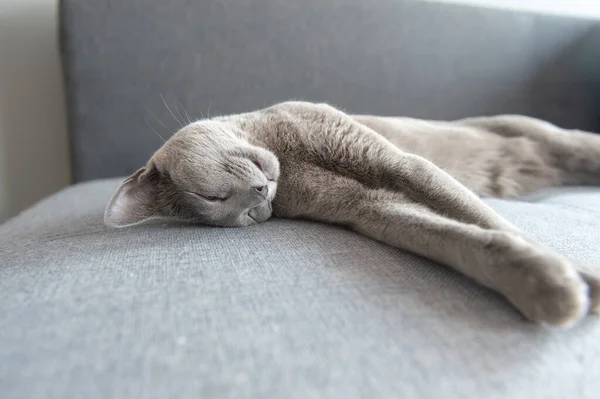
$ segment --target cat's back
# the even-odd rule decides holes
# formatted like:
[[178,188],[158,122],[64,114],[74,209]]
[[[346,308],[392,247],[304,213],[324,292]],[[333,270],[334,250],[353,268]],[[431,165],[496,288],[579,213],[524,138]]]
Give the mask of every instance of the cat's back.
[[444,164],[446,158],[463,158],[472,156],[478,153],[482,153],[502,143],[501,138],[486,131],[456,124],[452,122],[423,120],[405,117],[384,117],[365,115],[352,115],[355,120],[378,133],[404,151],[417,154],[433,161]]
[[555,172],[546,165],[542,152],[537,144],[525,137],[507,137],[496,134],[484,128],[469,125],[460,121],[430,121],[399,117],[383,117],[358,115],[353,117],[360,123],[370,128],[404,151],[421,156],[431,161],[473,191],[482,196],[499,197],[514,197],[546,185],[547,179],[554,179]]
[[318,153],[323,152],[330,154],[336,147],[351,150],[352,144],[360,147],[364,133],[359,126],[364,126],[382,136],[396,146],[404,151],[422,156],[432,161],[442,168],[456,172],[455,162],[459,161],[463,166],[466,159],[474,162],[496,156],[498,149],[504,145],[504,139],[487,131],[449,122],[424,120],[405,117],[385,117],[365,115],[349,115],[327,104],[294,101],[280,103],[258,112],[257,117],[260,122],[254,135],[276,152],[290,153],[297,152],[305,155],[306,151]]
[[363,151],[378,151],[373,146],[375,142],[368,136],[375,133],[405,152],[422,156],[437,165],[473,191],[484,196],[514,196],[522,190],[517,183],[520,178],[520,172],[524,167],[544,170],[543,163],[539,158],[535,144],[524,138],[508,138],[497,135],[489,131],[455,122],[431,121],[400,117],[385,117],[347,114],[329,105],[300,102],[285,102],[254,113],[251,131],[253,138],[276,154],[286,175],[291,178],[293,173],[299,174],[314,167],[343,174],[345,164],[351,162],[370,167],[364,161]]
[[352,115],[326,104],[294,101],[277,104],[256,113],[253,136],[281,157],[298,156],[302,159],[342,157],[364,145],[365,127],[383,137],[403,151],[422,156],[455,175],[460,175],[466,171],[465,166],[480,167],[491,159],[497,159],[499,150],[504,147],[504,139],[486,131],[449,122],[424,120],[405,117],[385,117],[365,115]]

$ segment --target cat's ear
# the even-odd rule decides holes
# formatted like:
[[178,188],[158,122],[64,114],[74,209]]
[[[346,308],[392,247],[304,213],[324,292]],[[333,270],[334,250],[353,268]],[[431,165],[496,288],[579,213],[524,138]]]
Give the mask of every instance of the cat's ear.
[[155,180],[151,175],[158,172],[151,163],[149,166],[141,168],[125,180],[117,190],[111,199],[105,211],[104,218],[105,224],[110,227],[123,227],[135,225],[157,216],[156,208],[155,207],[157,191]]

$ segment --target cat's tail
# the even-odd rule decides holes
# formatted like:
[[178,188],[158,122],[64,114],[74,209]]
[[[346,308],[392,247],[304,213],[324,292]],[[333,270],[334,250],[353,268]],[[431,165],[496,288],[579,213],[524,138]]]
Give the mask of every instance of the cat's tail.
[[600,135],[583,131],[562,129],[550,123],[530,117],[515,115],[504,115],[506,116],[472,118],[464,119],[454,122],[461,125],[465,125],[482,129],[506,138],[524,138],[536,144],[540,156],[544,159],[547,166],[557,171],[557,179],[549,180],[549,185],[587,185],[600,186]]

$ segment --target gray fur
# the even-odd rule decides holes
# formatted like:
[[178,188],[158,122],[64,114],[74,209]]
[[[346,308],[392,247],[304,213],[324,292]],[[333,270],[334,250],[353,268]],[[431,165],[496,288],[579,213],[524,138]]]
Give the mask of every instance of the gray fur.
[[148,164],[125,181],[107,206],[105,224],[115,227],[129,226],[154,218],[176,219],[221,226],[247,226],[267,220],[272,212],[281,217],[309,219],[346,226],[360,233],[393,246],[411,251],[449,266],[503,295],[532,321],[554,325],[571,325],[592,312],[600,312],[600,272],[571,262],[524,235],[480,200],[480,196],[517,197],[548,186],[579,184],[600,185],[600,137],[588,133],[564,130],[545,122],[521,116],[506,116],[474,118],[450,122],[427,121],[404,118],[349,115],[326,104],[287,102],[254,112],[199,121],[184,127],[153,155]]

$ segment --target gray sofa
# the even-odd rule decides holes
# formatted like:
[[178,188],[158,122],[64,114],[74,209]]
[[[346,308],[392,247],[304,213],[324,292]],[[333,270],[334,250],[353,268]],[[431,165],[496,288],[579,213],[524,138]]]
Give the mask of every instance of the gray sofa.
[[[548,330],[525,322],[503,299],[447,269],[337,227],[308,222],[273,219],[253,228],[228,229],[158,224],[115,230],[102,226],[103,209],[121,177],[137,169],[162,142],[152,130],[164,135],[178,127],[177,119],[244,111],[292,98],[330,102],[351,111],[445,119],[487,114],[518,113],[541,117],[566,127],[600,131],[600,25],[597,21],[401,0],[222,0],[218,1],[156,0],[62,0],[60,17],[75,185],[44,200],[0,226],[0,398],[32,398],[404,398],[559,398],[598,399],[600,390],[600,321],[595,317],[568,331]],[[600,188],[557,189],[520,201],[488,200],[499,213],[560,253],[600,266]]]

